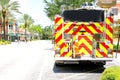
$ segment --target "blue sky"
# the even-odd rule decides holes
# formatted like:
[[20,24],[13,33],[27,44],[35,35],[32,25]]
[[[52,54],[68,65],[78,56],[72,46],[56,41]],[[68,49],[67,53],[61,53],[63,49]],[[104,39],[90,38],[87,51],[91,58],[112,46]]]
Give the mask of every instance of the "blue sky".
[[45,4],[44,4],[43,0],[18,0],[20,4],[21,8],[20,6],[20,10],[22,13],[29,14],[31,16],[33,16],[31,17],[35,20],[35,24],[40,24],[44,27],[48,25],[52,25],[50,24],[52,23],[46,15],[44,9]]

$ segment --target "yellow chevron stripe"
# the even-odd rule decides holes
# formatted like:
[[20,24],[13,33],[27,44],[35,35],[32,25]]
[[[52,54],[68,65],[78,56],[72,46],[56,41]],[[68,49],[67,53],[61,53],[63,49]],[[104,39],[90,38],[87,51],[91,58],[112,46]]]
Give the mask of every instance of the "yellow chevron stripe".
[[106,22],[107,24],[111,24],[110,20],[107,18],[106,17]]
[[92,45],[90,45],[83,37],[82,39],[78,41],[78,45],[81,45],[83,42],[91,51],[92,49]]
[[70,50],[66,55],[65,57],[71,57],[72,53],[72,50]]
[[60,48],[60,54],[62,54],[64,52],[66,48],[64,46],[61,50]]
[[69,46],[70,45],[66,44],[66,48],[69,48]]
[[70,47],[68,45],[67,43],[66,46],[64,46],[61,50],[61,54]]
[[112,39],[112,34],[107,28],[106,32],[108,36]]
[[82,23],[81,22],[77,22],[76,25],[76,27],[80,26]]
[[55,38],[56,39],[62,34],[60,33],[56,33]]
[[[64,27],[64,31],[65,30],[70,27],[73,23],[72,22],[68,22]],[[71,29],[68,33],[68,34],[72,34],[73,33],[73,29]]]
[[100,23],[94,23],[95,25],[96,26],[100,28],[99,30],[102,32],[103,32],[103,26],[100,25]]
[[89,23],[88,22],[84,22],[84,25],[89,25]]
[[72,34],[73,33],[73,29],[72,29],[67,33]]
[[64,41],[62,38],[57,44],[62,44]]
[[93,39],[92,36],[86,36],[90,39],[89,40],[93,41],[91,40]]
[[96,33],[98,33],[93,27],[89,26],[88,28],[91,32]]
[[62,18],[55,24],[59,25],[62,24],[63,20]]
[[[62,28],[60,31],[56,33],[55,38],[56,39],[63,33]],[[62,44],[63,40],[61,40],[56,44]]]
[[113,44],[109,43],[111,44],[108,45],[110,49],[113,49]]
[[79,53],[82,53],[80,54],[84,53],[84,55],[89,55],[89,53],[85,50],[87,49],[81,48],[79,51]]
[[84,32],[85,35],[88,35],[88,32]]
[[71,26],[71,22],[69,22],[67,23],[66,24],[64,27],[64,31],[65,30]]
[[96,56],[100,58],[101,57],[103,57],[98,51],[97,49],[96,52]]
[[103,49],[105,54],[107,55],[107,50],[101,43],[100,45],[100,49]]

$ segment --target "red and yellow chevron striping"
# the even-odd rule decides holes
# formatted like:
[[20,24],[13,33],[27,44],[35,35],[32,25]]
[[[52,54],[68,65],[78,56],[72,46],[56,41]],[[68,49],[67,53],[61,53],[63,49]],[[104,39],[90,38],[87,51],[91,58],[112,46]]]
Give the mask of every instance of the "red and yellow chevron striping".
[[108,43],[109,48],[112,49],[113,49],[113,18],[111,17],[107,17],[106,20],[106,39]]
[[98,58],[103,57],[108,57],[108,50],[109,46],[108,46],[103,42],[100,43],[100,48],[95,49],[97,50],[96,55],[96,57],[100,57]]
[[92,35],[96,33],[102,33],[103,32],[103,28],[102,24],[98,23],[86,24],[86,25],[82,23],[78,22],[79,23],[72,22],[74,23],[70,22],[67,22],[69,23],[65,23],[64,28],[64,32],[70,34],[75,35],[79,35],[81,30],[84,29],[85,30],[87,34],[91,34]]
[[79,36],[78,39],[78,44],[79,48],[78,46],[79,50],[79,53],[83,55],[91,55],[92,53],[92,36]]
[[[99,23],[97,22],[90,23],[86,22],[87,23],[81,22],[64,22],[63,24],[63,19],[61,17],[57,17],[59,18],[56,18],[55,23],[55,49],[60,48],[60,56],[63,57],[72,57],[73,53],[73,49],[71,47],[75,46],[76,45],[72,44],[71,43],[72,42],[75,42],[75,40],[78,40],[78,50],[80,54],[85,55],[92,55],[92,51],[93,51],[95,51],[96,57],[100,58],[104,57],[108,57],[108,49],[113,49],[113,32],[112,25],[113,21],[112,17],[107,17],[104,24],[104,22]],[[95,41],[93,35],[96,34],[105,34],[105,39],[103,39],[103,40],[99,42],[99,48],[97,48],[94,50],[93,50],[93,41]],[[66,39],[64,39],[64,34],[66,34],[64,33],[69,34],[72,36],[70,42],[71,40],[71,42],[69,43],[66,42]],[[96,47],[95,44],[94,47]],[[94,42],[94,44],[95,43],[97,42]]]

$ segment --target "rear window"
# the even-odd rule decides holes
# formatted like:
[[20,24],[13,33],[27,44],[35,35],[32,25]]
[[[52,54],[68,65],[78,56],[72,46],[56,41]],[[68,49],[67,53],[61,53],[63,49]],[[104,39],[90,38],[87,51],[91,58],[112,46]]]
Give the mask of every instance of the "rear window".
[[96,22],[103,22],[104,20],[104,10],[89,10],[85,9],[82,9],[78,10],[67,10],[63,12],[64,21],[65,20],[69,21],[73,21],[86,22],[91,22],[89,21]]

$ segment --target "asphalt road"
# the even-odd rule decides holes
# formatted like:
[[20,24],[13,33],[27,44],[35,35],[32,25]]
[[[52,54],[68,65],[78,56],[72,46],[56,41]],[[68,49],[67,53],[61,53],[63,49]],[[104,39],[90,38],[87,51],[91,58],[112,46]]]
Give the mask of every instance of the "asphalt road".
[[120,61],[116,60],[115,60],[111,62],[107,62],[107,64],[103,67],[101,67],[89,64],[85,64],[73,65],[71,64],[58,67],[54,65],[54,55],[53,44],[51,44],[51,41],[44,41],[40,40],[42,41],[35,41],[24,43],[26,42],[14,43],[13,43],[9,45],[4,45],[0,46],[0,80],[99,80],[100,77],[105,68],[108,67],[116,65],[120,65]]

